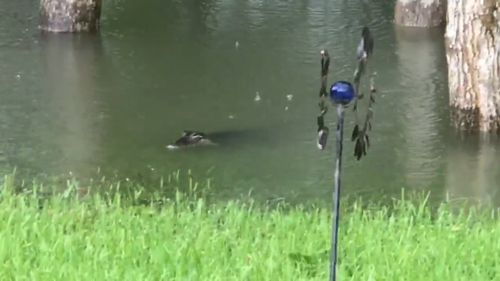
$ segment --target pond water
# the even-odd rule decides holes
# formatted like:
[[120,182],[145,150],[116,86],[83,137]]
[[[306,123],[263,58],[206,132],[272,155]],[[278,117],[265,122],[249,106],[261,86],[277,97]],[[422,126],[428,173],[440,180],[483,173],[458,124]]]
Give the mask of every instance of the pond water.
[[[125,0],[104,1],[102,28],[99,35],[42,35],[37,28],[39,0],[0,1],[0,171],[7,174],[15,167],[26,176],[72,174],[81,177],[91,176],[99,166],[104,173],[117,173],[124,177],[132,177],[145,170],[158,174],[190,170],[201,178],[213,178],[215,193],[222,197],[237,197],[250,192],[259,199],[286,198],[293,201],[330,198],[333,181],[335,144],[333,133],[324,152],[316,148],[316,121],[319,84],[319,50],[327,48],[332,58],[329,81],[351,79],[355,64],[355,50],[363,24],[370,26],[375,37],[375,50],[371,66],[377,73],[376,83],[378,90],[370,149],[366,158],[356,162],[353,156],[353,144],[347,137],[344,144],[343,194],[383,200],[400,196],[402,187],[409,191],[431,191],[432,200],[468,198],[494,204],[500,203],[500,163],[499,138],[490,136],[464,136],[455,132],[449,119],[446,62],[442,30],[423,31],[397,28],[392,21],[393,1],[307,1],[149,0],[145,1]],[[213,133],[220,137],[218,146],[185,150],[169,151],[164,147],[175,140],[186,129]],[[329,111],[326,119],[332,131],[335,126],[334,109]],[[346,137],[351,133],[353,116],[347,112]],[[258,102],[254,101],[257,91],[262,99]]]

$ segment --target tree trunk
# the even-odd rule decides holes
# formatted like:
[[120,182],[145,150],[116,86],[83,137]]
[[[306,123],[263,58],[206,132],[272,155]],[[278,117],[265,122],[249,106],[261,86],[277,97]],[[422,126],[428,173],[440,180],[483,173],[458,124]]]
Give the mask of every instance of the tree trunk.
[[446,20],[446,0],[397,0],[395,7],[395,17],[394,19],[396,24],[405,26],[422,27],[436,27],[444,24]]
[[101,10],[101,0],[41,0],[40,23],[40,29],[51,32],[79,32],[83,31],[92,32],[98,30]]
[[455,0],[448,3],[448,23],[445,36],[447,48],[448,74],[450,97],[450,105],[452,109],[454,122],[457,127],[468,130],[478,130],[486,132],[500,131],[500,17],[499,12],[500,0]]

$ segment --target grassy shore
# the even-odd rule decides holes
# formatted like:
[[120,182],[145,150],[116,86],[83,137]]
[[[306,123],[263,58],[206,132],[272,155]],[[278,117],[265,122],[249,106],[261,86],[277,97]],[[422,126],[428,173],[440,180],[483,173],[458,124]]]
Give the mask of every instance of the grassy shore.
[[[206,200],[178,192],[168,198],[157,198],[148,202],[139,196],[100,195],[96,194],[79,197],[76,188],[42,200],[36,193],[22,194],[12,192],[12,181],[7,178],[2,189],[0,204],[0,280],[242,280],[327,280],[331,221],[329,209],[297,206],[278,206],[271,209],[248,201],[237,201],[208,204]],[[423,201],[418,202],[400,200],[390,206],[364,205],[358,202],[344,202],[340,233],[339,280],[420,280],[425,281],[500,280],[500,223],[493,211],[451,212],[445,204],[433,211]]]

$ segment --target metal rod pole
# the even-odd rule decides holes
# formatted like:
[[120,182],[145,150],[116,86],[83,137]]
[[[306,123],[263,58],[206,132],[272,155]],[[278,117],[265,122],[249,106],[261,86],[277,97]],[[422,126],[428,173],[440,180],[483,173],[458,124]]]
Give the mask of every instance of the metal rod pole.
[[337,146],[336,157],[336,167],[334,176],[335,178],[335,186],[333,196],[332,223],[331,253],[330,274],[329,281],[336,281],[336,267],[337,263],[338,241],[339,220],[340,216],[340,199],[341,179],[340,177],[341,173],[343,138],[344,109],[343,105],[339,104],[337,106],[337,114],[338,122],[337,120],[336,138]]

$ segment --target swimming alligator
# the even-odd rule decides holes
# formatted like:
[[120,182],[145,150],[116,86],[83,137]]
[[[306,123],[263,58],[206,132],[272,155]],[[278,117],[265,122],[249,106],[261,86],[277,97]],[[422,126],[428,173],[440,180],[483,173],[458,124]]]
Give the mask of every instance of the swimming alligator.
[[231,149],[235,147],[240,147],[248,144],[257,145],[268,145],[277,140],[271,136],[276,133],[276,127],[271,130],[263,129],[240,129],[220,130],[207,132],[203,132],[191,130],[184,130],[180,138],[179,138],[174,142],[166,146],[167,149],[173,150],[196,147],[203,147],[216,146],[219,148],[227,148]]
[[196,131],[189,131],[185,130],[180,138],[175,141],[175,143],[168,145],[167,146],[168,149],[177,149],[187,147],[203,145],[214,145],[215,143],[210,140],[205,133],[200,132]]

